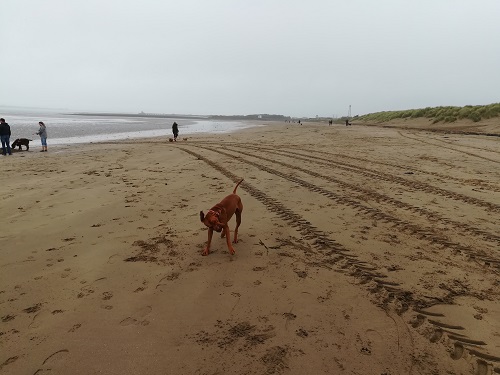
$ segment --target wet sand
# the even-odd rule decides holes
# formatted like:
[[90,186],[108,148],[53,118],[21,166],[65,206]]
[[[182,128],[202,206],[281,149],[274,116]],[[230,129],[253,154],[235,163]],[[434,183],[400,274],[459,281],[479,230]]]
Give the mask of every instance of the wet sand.
[[[446,134],[399,128],[308,124],[272,124],[221,136],[198,135],[175,143],[161,139],[50,148],[48,153],[20,152],[2,159],[2,194],[0,280],[0,373],[7,374],[476,374],[485,375],[500,371],[500,230],[500,138]],[[232,191],[239,177],[246,179],[238,188],[244,207],[235,256],[229,254],[224,240],[214,236],[211,255],[200,256],[208,235],[199,218],[199,210],[207,210]]]

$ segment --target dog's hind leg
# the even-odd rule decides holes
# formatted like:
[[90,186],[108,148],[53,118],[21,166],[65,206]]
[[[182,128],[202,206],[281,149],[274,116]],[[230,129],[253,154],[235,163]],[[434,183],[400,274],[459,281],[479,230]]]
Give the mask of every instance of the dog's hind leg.
[[225,235],[228,249],[231,255],[233,255],[235,254],[235,250],[233,246],[231,245],[230,234],[230,230],[228,225],[227,224],[223,230],[224,233],[225,231]]

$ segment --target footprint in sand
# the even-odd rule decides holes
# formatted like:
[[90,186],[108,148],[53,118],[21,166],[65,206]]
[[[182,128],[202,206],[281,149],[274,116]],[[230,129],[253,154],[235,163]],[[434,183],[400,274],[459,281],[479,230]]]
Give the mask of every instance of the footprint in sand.
[[[479,360],[478,359],[476,373],[478,375],[485,375],[489,374],[488,365],[486,362]],[[496,369],[495,368],[494,372],[500,372]]]
[[120,256],[119,254],[115,254],[111,256],[108,259],[107,263],[109,264],[113,264],[119,261],[120,260]]
[[166,280],[168,281],[172,281],[175,280],[179,278],[180,274],[179,272],[173,272],[168,275],[161,278],[156,286],[155,290],[156,289],[160,288],[159,287],[167,285],[167,283],[162,282]]
[[48,317],[49,319],[52,315],[49,310],[47,310],[43,309],[43,310],[37,312],[33,317],[32,321],[28,326],[28,328],[38,328],[45,324],[46,324]]
[[81,327],[82,324],[78,323],[79,324],[74,324],[72,328],[67,331],[69,332],[74,332]]
[[152,307],[150,306],[146,306],[134,312],[133,316],[127,318],[123,320],[119,323],[121,326],[136,325],[142,325],[144,326],[149,324],[149,320],[142,319],[152,311]]
[[462,344],[456,343],[454,345],[454,350],[450,355],[453,360],[457,360],[461,359],[464,355],[464,348]]
[[41,309],[42,305],[42,303],[38,303],[34,305],[27,308],[23,309],[23,312],[30,314],[32,313],[36,313]]
[[107,279],[106,277],[102,277],[95,280],[91,283],[89,284],[84,280],[80,281],[81,284],[87,284],[80,288],[80,292],[78,293],[77,298],[81,298],[86,297],[94,293],[98,287],[99,282]]
[[4,367],[10,364],[15,362],[19,357],[20,356],[13,356],[15,357],[11,357],[6,360],[1,364],[0,365],[0,370]]
[[104,300],[108,300],[112,298],[113,297],[113,293],[111,292],[103,292],[102,295],[102,299]]
[[429,337],[430,342],[434,343],[439,341],[442,337],[443,335],[443,331],[441,329],[437,329],[431,334],[430,339]]
[[410,323],[414,329],[422,325],[425,321],[425,316],[421,315],[423,314],[419,314],[413,318]]
[[61,273],[60,277],[63,278],[67,278],[70,274],[71,268],[66,268],[63,273]]
[[45,373],[49,373],[56,368],[58,364],[62,362],[65,359],[69,352],[70,351],[66,349],[62,349],[53,353],[47,357],[33,375],[41,375]]

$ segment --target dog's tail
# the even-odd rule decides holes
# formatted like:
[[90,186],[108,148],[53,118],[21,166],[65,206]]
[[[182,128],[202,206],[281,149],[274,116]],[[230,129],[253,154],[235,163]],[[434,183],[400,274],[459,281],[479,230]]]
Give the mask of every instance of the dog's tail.
[[236,191],[238,187],[244,179],[241,179],[237,184],[233,191],[233,194],[236,194]]

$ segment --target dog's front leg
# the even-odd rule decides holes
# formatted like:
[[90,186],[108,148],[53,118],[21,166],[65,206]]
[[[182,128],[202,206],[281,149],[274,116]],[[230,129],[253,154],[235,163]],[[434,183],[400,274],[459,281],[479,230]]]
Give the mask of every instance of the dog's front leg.
[[238,241],[238,229],[241,223],[241,211],[238,210],[235,212],[236,216],[236,225],[233,237],[233,243],[237,243]]
[[211,242],[213,234],[213,230],[214,229],[210,228],[208,230],[208,239],[207,244],[202,253],[203,256],[207,256],[209,254]]
[[226,240],[228,249],[231,255],[233,255],[235,254],[235,250],[231,243],[230,236],[230,230],[228,225],[226,223],[226,225],[223,230],[225,233]]

